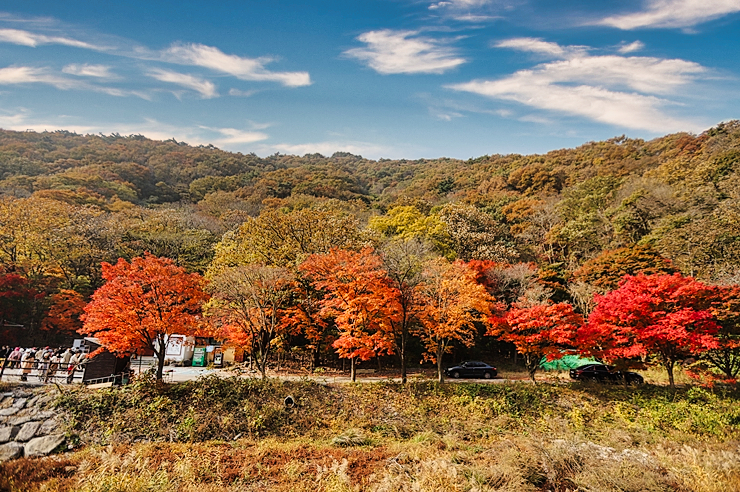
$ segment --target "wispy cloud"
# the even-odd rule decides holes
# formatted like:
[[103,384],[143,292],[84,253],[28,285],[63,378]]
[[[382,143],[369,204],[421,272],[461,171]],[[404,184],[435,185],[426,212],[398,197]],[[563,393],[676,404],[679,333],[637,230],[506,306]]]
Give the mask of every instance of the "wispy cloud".
[[47,69],[24,66],[13,66],[0,69],[0,85],[15,85],[39,83],[53,86],[59,89],[72,89],[82,85],[78,81],[52,74]]
[[69,64],[62,69],[63,73],[79,76],[110,79],[113,78],[117,78],[111,71],[111,67],[106,65],[84,64]]
[[275,60],[266,57],[258,58],[249,58],[226,54],[217,48],[200,44],[175,44],[161,53],[161,59],[171,63],[203,67],[217,72],[229,74],[241,80],[256,81],[266,81],[277,82],[290,87],[306,86],[311,84],[309,72],[273,72],[266,69],[265,65]]
[[204,99],[217,97],[218,95],[215,85],[211,82],[195,76],[163,69],[150,69],[146,74],[155,79],[164,82],[171,83],[199,92]]
[[[627,57],[615,55],[589,56],[586,51],[563,47],[563,52],[548,47],[556,56],[567,52],[565,59],[540,64],[529,70],[522,70],[499,80],[479,80],[448,86],[453,90],[469,92],[500,100],[514,101],[534,108],[583,117],[608,124],[657,132],[693,128],[689,122],[674,118],[665,112],[665,108],[676,103],[663,97],[675,93],[680,87],[688,85],[707,70],[699,64],[679,59],[663,59],[648,57]],[[532,51],[533,43],[511,42],[500,45]]]
[[557,58],[565,58],[573,56],[583,55],[588,51],[587,47],[581,46],[561,46],[553,42],[548,42],[538,38],[514,38],[495,42],[493,47],[514,49],[520,51],[542,54]]
[[65,37],[57,36],[50,36],[39,34],[24,30],[14,29],[0,29],[0,42],[3,42],[32,47],[36,47],[40,45],[52,44],[56,44],[69,46],[87,49],[98,50],[103,48],[85,42]]
[[255,90],[248,90],[246,91],[234,88],[231,88],[228,92],[229,96],[240,97],[250,97],[260,91]]
[[108,134],[117,133],[123,135],[129,135],[140,134],[152,139],[163,140],[174,139],[194,145],[202,145],[213,144],[221,148],[237,151],[247,149],[243,146],[270,138],[266,133],[250,130],[243,130],[232,128],[221,128],[195,125],[191,126],[172,125],[152,118],[146,118],[140,121],[125,123],[110,122],[104,123],[89,123],[81,124],[72,118],[63,116],[42,118],[36,117],[25,110],[18,110],[14,112],[0,113],[0,127],[7,129],[20,131],[31,130],[40,132],[47,131],[53,131],[61,129],[82,134]]
[[56,74],[47,68],[32,67],[24,66],[13,66],[0,69],[0,85],[46,84],[61,90],[85,90],[102,93],[118,97],[136,96],[150,101],[151,97],[146,91],[127,90],[93,84],[78,78],[72,78],[66,77]]
[[621,45],[618,49],[619,52],[623,54],[632,53],[637,51],[641,51],[646,46],[642,42],[638,40],[628,44]]
[[269,138],[269,136],[262,132],[250,130],[243,130],[232,128],[217,128],[202,126],[202,128],[219,134],[223,136],[211,142],[218,146],[228,146],[234,144],[247,144],[265,140]]
[[494,0],[445,0],[431,3],[428,8],[433,11],[462,22],[482,22],[500,18],[496,15],[492,15],[493,8],[498,2]]
[[[91,37],[101,42],[85,42],[65,33],[60,35],[59,31],[66,29],[53,19],[22,19],[0,12],[0,22],[12,22],[27,27],[33,26],[34,30],[7,28],[0,28],[0,43],[9,43],[31,47],[54,44],[63,45],[107,53],[108,55],[135,59],[147,62],[155,61],[180,65],[195,66],[207,69],[217,73],[230,75],[241,80],[275,82],[288,87],[298,87],[311,85],[310,73],[303,71],[291,72],[270,70],[265,66],[276,61],[273,57],[250,58],[226,53],[215,47],[194,43],[173,43],[169,48],[162,50],[154,50],[129,40],[98,34],[89,34],[85,37]],[[66,67],[64,72],[73,75],[95,77],[110,77],[110,73],[103,70],[101,65],[85,64],[73,64]],[[196,88],[197,81],[180,79],[208,98],[208,84]],[[178,83],[173,80],[159,80]]]
[[620,15],[610,16],[600,20],[594,24],[610,26],[625,30],[644,28],[685,28],[697,25],[733,13],[740,12],[740,0],[645,0],[643,11]]
[[326,156],[330,156],[337,152],[348,152],[357,155],[366,155],[371,154],[376,155],[384,152],[388,150],[378,145],[364,142],[326,141],[321,142],[298,144],[292,144],[284,143],[268,146],[272,150],[287,154],[300,155],[319,153]]
[[442,41],[426,37],[418,37],[418,31],[403,31],[382,30],[367,32],[356,38],[368,46],[361,48],[355,48],[345,51],[344,55],[359,60],[381,74],[398,74],[431,73],[440,74],[452,69],[466,62],[464,58],[458,56],[456,50],[447,45]]

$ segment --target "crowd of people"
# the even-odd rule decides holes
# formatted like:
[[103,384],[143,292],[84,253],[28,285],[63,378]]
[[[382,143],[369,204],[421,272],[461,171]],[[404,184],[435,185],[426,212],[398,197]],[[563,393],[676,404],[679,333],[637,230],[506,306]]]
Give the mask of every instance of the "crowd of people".
[[87,358],[87,354],[83,353],[80,349],[65,347],[55,349],[50,347],[39,348],[35,347],[27,348],[3,346],[0,350],[0,361],[4,360],[3,364],[6,369],[20,369],[20,381],[27,381],[34,371],[39,380],[45,383],[60,377],[65,377],[68,384],[72,382],[76,371],[81,368]]

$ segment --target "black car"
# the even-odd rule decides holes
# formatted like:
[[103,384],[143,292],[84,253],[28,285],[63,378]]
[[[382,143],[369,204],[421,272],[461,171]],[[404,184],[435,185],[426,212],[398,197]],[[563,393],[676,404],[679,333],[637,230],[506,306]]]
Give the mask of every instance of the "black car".
[[629,371],[617,371],[613,366],[609,366],[602,364],[595,363],[581,366],[570,370],[570,378],[581,381],[595,381],[603,383],[622,383],[625,377],[627,384],[643,384],[644,380],[642,376],[637,373]]
[[468,362],[463,362],[459,365],[445,369],[445,374],[449,377],[457,379],[463,378],[491,379],[497,376],[497,369],[483,362],[477,361],[466,361]]

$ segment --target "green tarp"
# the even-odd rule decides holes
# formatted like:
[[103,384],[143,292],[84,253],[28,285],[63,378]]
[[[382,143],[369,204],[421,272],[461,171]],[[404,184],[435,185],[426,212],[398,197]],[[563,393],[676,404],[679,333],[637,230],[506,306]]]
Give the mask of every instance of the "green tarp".
[[544,370],[569,370],[587,364],[597,362],[591,358],[585,358],[575,355],[566,355],[559,359],[548,362],[546,358],[541,359],[540,367]]

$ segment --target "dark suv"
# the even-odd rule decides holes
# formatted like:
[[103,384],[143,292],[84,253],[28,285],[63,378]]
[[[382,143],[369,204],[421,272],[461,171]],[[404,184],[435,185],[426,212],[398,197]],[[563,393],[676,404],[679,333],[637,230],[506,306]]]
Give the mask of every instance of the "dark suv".
[[466,378],[489,379],[496,377],[498,369],[483,362],[477,361],[466,361],[468,362],[463,362],[459,365],[445,369],[445,374],[449,377],[457,379],[462,377]]
[[570,369],[570,378],[581,381],[595,381],[603,383],[621,383],[625,377],[627,384],[643,384],[643,377],[637,373],[629,371],[617,371],[613,366],[609,366],[602,364],[595,363],[581,366],[575,369]]

